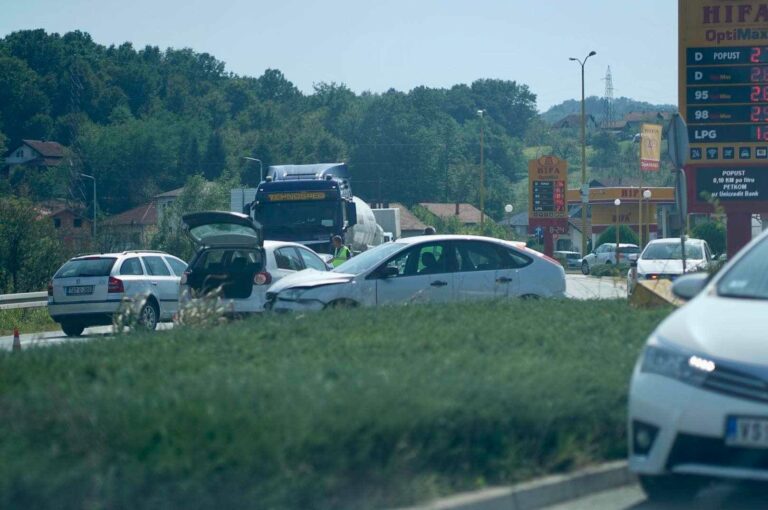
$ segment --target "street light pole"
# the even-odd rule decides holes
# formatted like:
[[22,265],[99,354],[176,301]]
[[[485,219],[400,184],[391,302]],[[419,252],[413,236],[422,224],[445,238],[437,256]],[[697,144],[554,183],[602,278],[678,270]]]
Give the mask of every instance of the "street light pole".
[[484,187],[484,149],[483,145],[484,133],[484,116],[485,110],[477,110],[477,113],[480,118],[480,198],[480,225],[483,226],[484,222],[484,196],[485,192]]
[[512,235],[511,218],[514,208],[512,204],[507,204],[504,206],[504,210],[507,216],[507,219],[508,235],[511,241]]
[[615,258],[617,267],[620,262],[619,248],[620,240],[620,233],[619,214],[621,202],[620,198],[616,198],[614,202],[616,209],[615,217],[616,245],[616,249]]
[[260,169],[260,176],[259,185],[263,180],[263,164],[261,160],[256,158],[250,157],[243,157],[243,159],[250,161],[255,161],[259,163]]
[[95,177],[86,174],[80,173],[79,175],[82,177],[91,179],[93,182],[93,210],[92,217],[93,215],[92,226],[92,236],[95,243],[96,240],[96,231],[97,233],[96,224],[96,206],[97,202],[96,197],[96,181]]
[[646,218],[647,227],[645,239],[646,239],[646,245],[650,240],[650,227],[651,223],[650,210],[650,200],[652,196],[652,193],[650,189],[646,189],[643,193],[643,197],[646,201],[646,214],[647,220]]
[[582,256],[586,256],[587,240],[588,230],[587,226],[588,220],[587,208],[588,204],[588,188],[586,174],[586,151],[585,128],[585,82],[584,67],[589,57],[596,55],[596,51],[590,51],[583,61],[577,58],[570,57],[569,60],[578,62],[581,67],[581,154],[581,184],[582,206]]

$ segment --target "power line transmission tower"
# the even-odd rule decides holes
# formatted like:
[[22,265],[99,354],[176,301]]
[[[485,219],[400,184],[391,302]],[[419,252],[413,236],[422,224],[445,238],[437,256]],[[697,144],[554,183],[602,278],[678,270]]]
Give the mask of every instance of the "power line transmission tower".
[[611,69],[609,65],[604,79],[605,83],[605,92],[603,101],[604,103],[604,122],[609,125],[615,121],[614,100],[614,92]]

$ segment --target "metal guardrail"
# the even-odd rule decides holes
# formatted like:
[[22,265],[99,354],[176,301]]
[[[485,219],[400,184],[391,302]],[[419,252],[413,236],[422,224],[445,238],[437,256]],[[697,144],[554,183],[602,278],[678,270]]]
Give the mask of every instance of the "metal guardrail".
[[12,294],[0,295],[0,310],[27,308],[37,308],[47,306],[47,291],[42,291],[40,292],[36,292]]

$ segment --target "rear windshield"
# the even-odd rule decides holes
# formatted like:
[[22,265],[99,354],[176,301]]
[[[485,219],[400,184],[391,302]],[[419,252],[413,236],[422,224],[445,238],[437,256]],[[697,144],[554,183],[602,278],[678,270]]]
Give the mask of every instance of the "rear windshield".
[[105,257],[102,258],[97,258],[79,259],[71,260],[64,264],[55,274],[53,278],[86,277],[95,277],[108,276],[117,258]]
[[214,273],[232,271],[248,271],[257,272],[262,270],[263,266],[263,258],[262,251],[257,249],[227,248],[214,248],[203,251],[192,264],[192,271],[203,271],[209,273]]
[[631,247],[619,247],[619,253],[634,254],[639,253],[639,247],[633,246]]

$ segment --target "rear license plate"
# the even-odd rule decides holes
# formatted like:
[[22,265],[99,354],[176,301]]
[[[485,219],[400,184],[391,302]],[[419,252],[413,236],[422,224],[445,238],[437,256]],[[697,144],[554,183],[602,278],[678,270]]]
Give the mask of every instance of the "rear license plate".
[[66,287],[66,296],[88,295],[93,294],[94,286],[92,285],[88,285],[86,286],[72,286]]
[[768,418],[740,417],[731,416],[727,418],[725,440],[727,445],[731,446],[735,446],[759,448],[768,448]]

